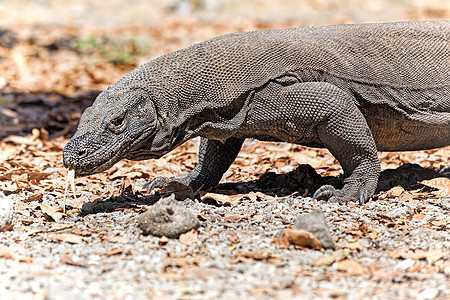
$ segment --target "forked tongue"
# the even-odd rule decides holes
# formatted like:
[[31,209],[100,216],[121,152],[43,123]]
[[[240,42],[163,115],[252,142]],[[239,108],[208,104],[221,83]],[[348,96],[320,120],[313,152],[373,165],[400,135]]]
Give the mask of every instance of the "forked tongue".
[[76,197],[74,181],[75,171],[74,169],[70,169],[68,172],[66,179],[65,189],[63,201],[63,211],[65,215],[66,198],[68,190],[69,184],[69,182],[72,188],[73,194],[75,200],[76,202]]

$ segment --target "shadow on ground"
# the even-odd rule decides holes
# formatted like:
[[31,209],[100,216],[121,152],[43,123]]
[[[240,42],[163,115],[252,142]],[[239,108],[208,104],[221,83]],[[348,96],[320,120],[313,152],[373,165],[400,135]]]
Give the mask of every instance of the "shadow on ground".
[[[264,174],[257,180],[245,182],[227,183],[219,184],[212,192],[228,195],[247,194],[251,192],[261,192],[268,195],[275,196],[311,196],[317,188],[325,184],[330,184],[337,188],[342,188],[342,177],[322,177],[309,165],[300,165],[294,170],[285,174],[276,174],[272,172],[268,172]],[[397,186],[401,186],[406,190],[410,190],[422,188],[427,189],[431,189],[419,183],[420,181],[427,180],[438,177],[449,177],[448,167],[441,170],[448,170],[441,173],[431,169],[424,168],[416,164],[411,164],[407,163],[395,169],[389,169],[382,172],[380,176],[376,193],[387,191],[393,187]],[[100,199],[84,204],[82,208],[82,215],[110,212],[123,209],[138,209],[142,205],[152,205],[158,201],[163,195],[158,194],[154,195],[144,195],[138,192],[134,193],[129,189],[118,196],[113,196],[104,200]],[[217,205],[217,203],[209,203],[213,205]]]

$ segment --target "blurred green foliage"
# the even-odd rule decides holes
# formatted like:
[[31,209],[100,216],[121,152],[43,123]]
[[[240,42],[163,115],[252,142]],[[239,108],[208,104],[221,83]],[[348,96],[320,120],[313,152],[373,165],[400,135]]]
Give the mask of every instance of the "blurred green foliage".
[[139,64],[139,59],[150,51],[152,47],[152,40],[146,37],[135,35],[131,35],[123,38],[120,37],[116,38],[108,38],[100,36],[92,36],[75,38],[72,42],[72,48],[82,54],[92,54],[97,52],[106,60],[114,64]]

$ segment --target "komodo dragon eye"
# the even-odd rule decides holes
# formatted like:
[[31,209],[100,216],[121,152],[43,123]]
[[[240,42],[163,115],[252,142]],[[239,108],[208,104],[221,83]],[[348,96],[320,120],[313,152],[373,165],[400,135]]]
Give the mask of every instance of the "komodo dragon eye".
[[126,111],[123,112],[123,113],[110,121],[110,125],[111,124],[117,127],[123,124],[123,122],[125,118]]

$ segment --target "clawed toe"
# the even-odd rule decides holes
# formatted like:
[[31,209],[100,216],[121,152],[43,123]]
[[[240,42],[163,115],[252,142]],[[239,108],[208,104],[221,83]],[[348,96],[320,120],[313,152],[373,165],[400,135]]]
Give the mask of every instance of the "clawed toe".
[[148,194],[150,194],[153,189],[158,188],[163,188],[167,186],[169,182],[167,178],[163,177],[159,176],[161,177],[156,177],[152,179],[144,184],[143,188],[146,189]]
[[325,185],[321,187],[314,193],[313,198],[320,200],[324,200],[330,202],[345,202],[351,200],[359,200],[359,204],[365,204],[370,198],[370,194],[364,189],[358,190],[351,186],[344,186],[344,188],[340,190],[336,190],[333,186],[329,185]]
[[330,185],[325,185],[323,186],[322,186],[314,193],[313,198],[317,199],[318,200],[333,201],[336,195],[336,191],[334,187]]

